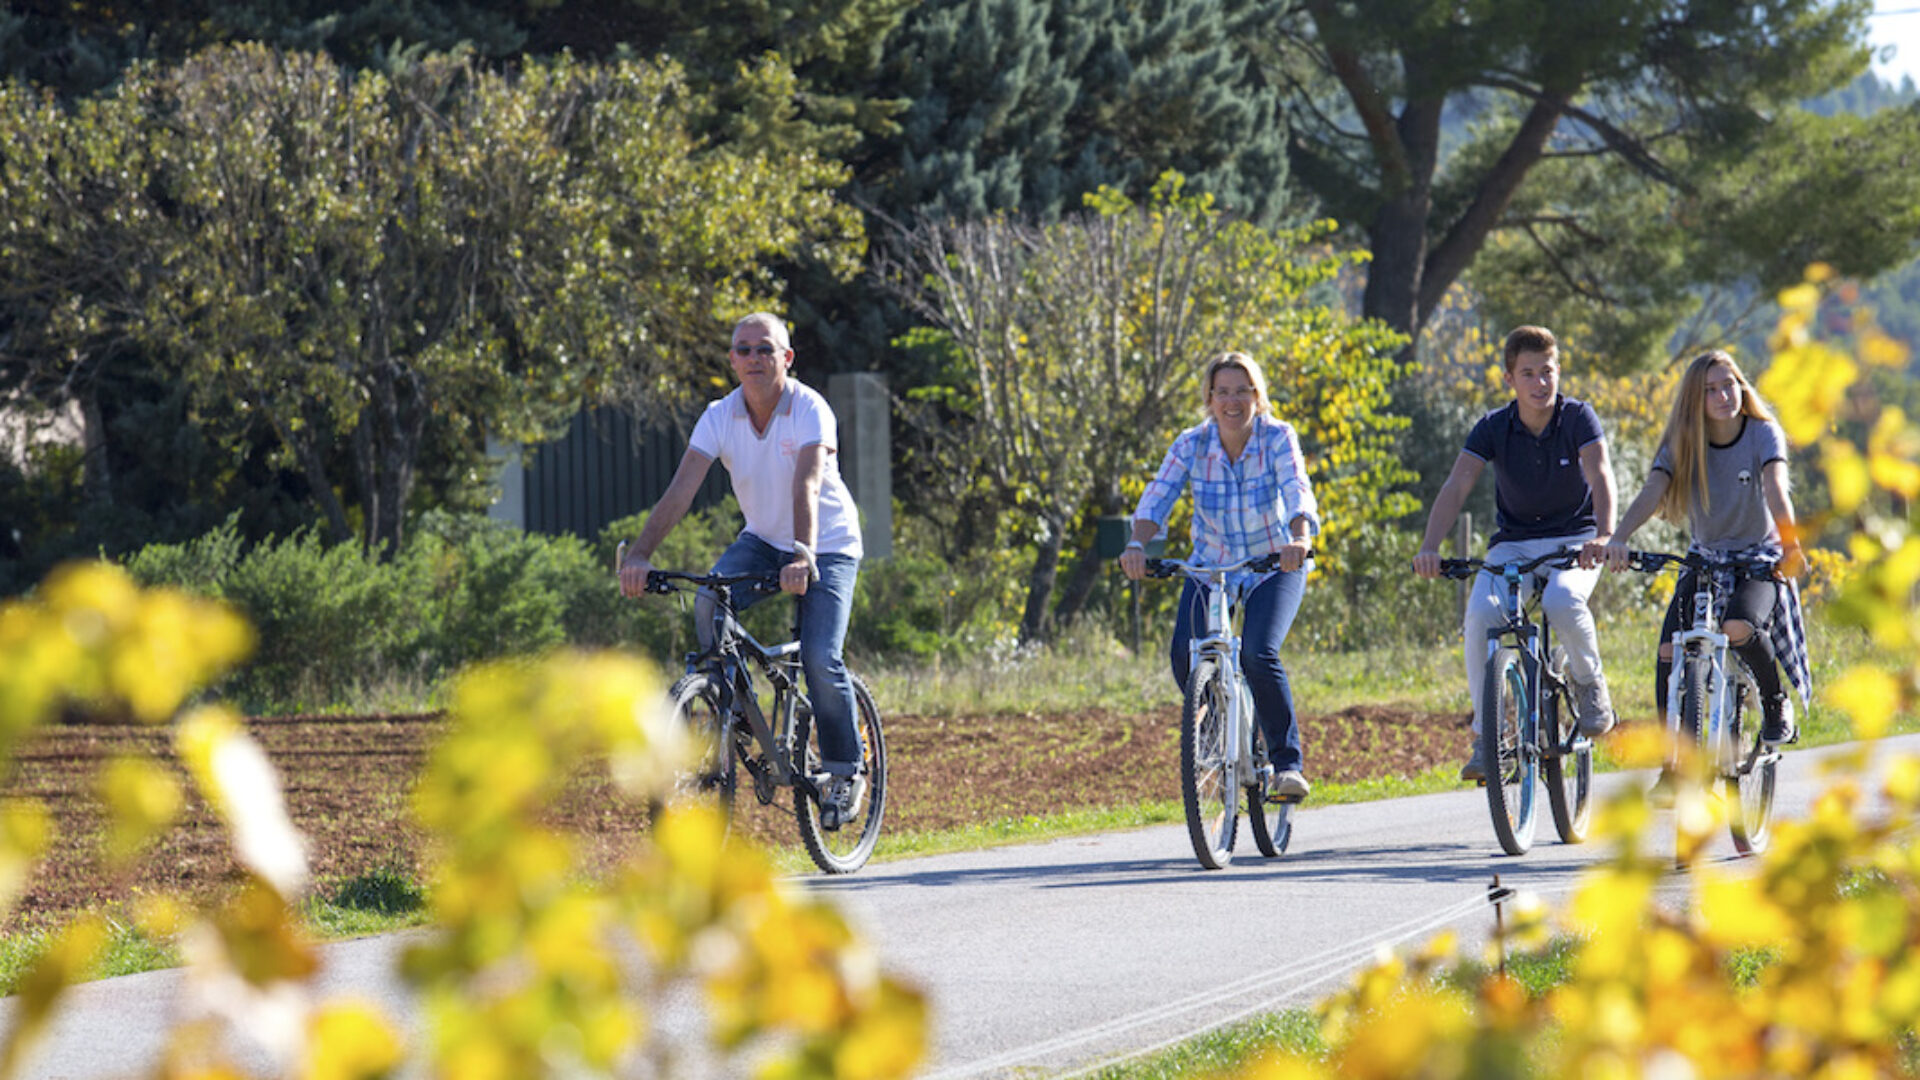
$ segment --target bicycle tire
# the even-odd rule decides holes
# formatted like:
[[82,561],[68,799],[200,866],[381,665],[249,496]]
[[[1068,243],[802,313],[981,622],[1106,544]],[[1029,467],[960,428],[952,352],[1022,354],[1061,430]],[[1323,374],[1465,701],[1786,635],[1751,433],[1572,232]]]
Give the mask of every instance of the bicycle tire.
[[738,756],[729,725],[724,723],[721,708],[721,686],[716,676],[708,672],[691,672],[676,680],[668,692],[675,719],[703,745],[698,760],[676,773],[668,804],[675,806],[698,803],[712,806],[730,829],[737,795],[739,773]]
[[[1260,782],[1246,786],[1246,794],[1249,826],[1256,846],[1263,856],[1273,858],[1283,855],[1290,842],[1292,805],[1285,803],[1268,803],[1267,798],[1273,773],[1269,770],[1259,770]],[[1254,721],[1251,732],[1255,766],[1270,764],[1264,731],[1258,723]]]
[[1226,738],[1227,711],[1226,686],[1215,660],[1203,660],[1193,671],[1183,709],[1181,732],[1181,776],[1182,798],[1190,841],[1198,861],[1207,869],[1222,869],[1231,862],[1237,829],[1238,791],[1230,771],[1233,764]]
[[1703,751],[1702,736],[1705,726],[1708,698],[1707,685],[1711,670],[1711,659],[1703,654],[1690,654],[1683,658],[1680,691],[1679,729],[1677,736],[1697,751]]
[[1494,829],[1502,850],[1510,855],[1521,856],[1530,849],[1537,821],[1537,776],[1539,755],[1528,751],[1523,742],[1528,704],[1525,676],[1519,652],[1511,647],[1500,647],[1488,660],[1482,696],[1481,753],[1486,769],[1485,789]]
[[[805,785],[795,784],[794,806],[802,841],[815,865],[826,874],[848,874],[856,871],[866,864],[879,838],[887,796],[887,763],[882,720],[868,688],[858,677],[849,673],[855,697],[855,727],[861,754],[859,779],[865,789],[857,795],[854,819],[830,831],[820,820],[818,801]],[[821,759],[817,743],[817,726],[811,710],[798,710],[793,744],[803,760],[802,774],[810,776],[819,772]]]
[[1727,775],[1729,826],[1734,846],[1743,855],[1759,854],[1769,846],[1776,788],[1778,753],[1762,744],[1763,722],[1758,712],[1759,690],[1748,664],[1736,654],[1730,654],[1729,705],[1727,711],[1729,744],[1735,756],[1731,775]]
[[[1590,828],[1592,813],[1591,801],[1593,766],[1591,740],[1580,740],[1578,748],[1566,754],[1560,753],[1574,733],[1576,725],[1562,693],[1549,691],[1542,694],[1540,731],[1542,735],[1541,771],[1549,798],[1549,807],[1556,831],[1562,842],[1571,844],[1583,842]],[[1565,648],[1555,645],[1550,662],[1550,670],[1563,686],[1566,661]]]

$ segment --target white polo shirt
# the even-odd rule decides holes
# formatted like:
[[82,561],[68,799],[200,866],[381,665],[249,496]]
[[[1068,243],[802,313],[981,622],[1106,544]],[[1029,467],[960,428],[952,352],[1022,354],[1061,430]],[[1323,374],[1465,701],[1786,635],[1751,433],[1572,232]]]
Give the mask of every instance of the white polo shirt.
[[817,444],[828,449],[817,510],[817,554],[863,555],[857,511],[838,468],[836,419],[823,395],[790,378],[765,432],[755,432],[741,388],[710,404],[697,422],[690,439],[690,448],[721,462],[729,472],[734,492],[745,518],[745,531],[784,552],[793,550],[793,496],[798,454],[802,448]]

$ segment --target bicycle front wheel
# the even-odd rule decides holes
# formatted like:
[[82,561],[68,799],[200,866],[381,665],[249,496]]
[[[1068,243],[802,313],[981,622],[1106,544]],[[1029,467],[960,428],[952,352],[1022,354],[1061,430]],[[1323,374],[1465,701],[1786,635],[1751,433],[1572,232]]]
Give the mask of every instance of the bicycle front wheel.
[[[1291,836],[1290,804],[1266,802],[1272,775],[1271,768],[1259,771],[1260,781],[1246,787],[1247,810],[1251,832],[1257,848],[1265,857],[1278,857],[1286,851]],[[1248,717],[1250,723],[1255,767],[1271,764],[1264,732],[1259,724]]]
[[1237,826],[1237,791],[1228,737],[1228,687],[1216,661],[1206,659],[1196,666],[1189,681],[1181,728],[1181,773],[1182,797],[1190,840],[1197,859],[1207,869],[1221,869],[1231,861]]
[[707,804],[715,808],[726,824],[731,825],[738,784],[738,759],[734,736],[721,705],[722,694],[719,680],[709,672],[693,672],[683,676],[671,686],[669,695],[675,719],[699,742],[699,755],[691,765],[677,772],[669,799],[669,805]]
[[[1559,838],[1566,843],[1579,843],[1585,839],[1591,822],[1592,760],[1592,740],[1579,739],[1577,749],[1564,750],[1574,738],[1575,722],[1561,692],[1549,690],[1543,694],[1540,721],[1542,740],[1542,772],[1549,799],[1549,806]],[[1564,679],[1566,653],[1562,647],[1554,646],[1551,668],[1556,678]]]
[[1736,849],[1743,855],[1763,852],[1770,842],[1779,752],[1763,744],[1759,691],[1749,666],[1737,655],[1730,655],[1731,670],[1727,697],[1726,718],[1731,761],[1726,762],[1730,833]]
[[[827,829],[821,820],[818,800],[802,784],[795,785],[794,804],[802,840],[811,858],[822,871],[829,874],[853,873],[864,865],[872,853],[880,833],[887,792],[887,760],[880,715],[868,689],[859,678],[850,674],[855,698],[855,727],[860,746],[859,770],[855,777],[855,792],[852,816],[836,829]],[[795,750],[804,749],[803,775],[818,775],[821,766],[816,719],[810,710],[800,710],[795,729]]]
[[1530,849],[1536,825],[1536,792],[1539,755],[1525,744],[1529,705],[1525,675],[1520,653],[1512,647],[1501,647],[1489,658],[1483,686],[1480,741],[1482,760],[1486,769],[1485,788],[1495,833],[1503,850],[1510,855],[1523,855]]

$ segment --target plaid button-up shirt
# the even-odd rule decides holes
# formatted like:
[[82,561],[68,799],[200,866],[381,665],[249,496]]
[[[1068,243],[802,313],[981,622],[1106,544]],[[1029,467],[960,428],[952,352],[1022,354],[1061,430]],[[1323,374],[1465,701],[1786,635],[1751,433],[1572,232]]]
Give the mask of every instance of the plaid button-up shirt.
[[[1296,517],[1305,517],[1313,535],[1321,530],[1318,509],[1296,434],[1290,424],[1262,415],[1255,420],[1255,429],[1238,463],[1228,459],[1213,419],[1182,432],[1174,441],[1154,478],[1146,486],[1133,516],[1163,526],[1184,488],[1190,486],[1193,494],[1192,539],[1194,560],[1218,566],[1273,552],[1290,541],[1289,525]],[[1245,575],[1249,580],[1237,585],[1249,588],[1267,575]]]

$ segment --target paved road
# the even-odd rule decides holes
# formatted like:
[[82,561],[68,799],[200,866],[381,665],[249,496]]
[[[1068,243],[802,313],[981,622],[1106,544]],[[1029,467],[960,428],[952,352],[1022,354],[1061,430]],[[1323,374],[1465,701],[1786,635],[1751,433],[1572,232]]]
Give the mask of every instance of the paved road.
[[[932,997],[935,1047],[929,1074],[942,1078],[1069,1073],[1194,1034],[1253,1012],[1307,1003],[1335,988],[1381,946],[1415,942],[1450,926],[1470,942],[1483,941],[1493,925],[1486,895],[1492,876],[1555,901],[1574,889],[1579,873],[1605,852],[1555,842],[1544,812],[1540,841],[1524,859],[1499,856],[1478,790],[1298,811],[1292,848],[1282,860],[1261,860],[1243,835],[1238,859],[1224,871],[1202,872],[1192,858],[1183,827],[1172,826],[871,866],[852,879],[806,879],[809,886],[836,898],[876,944],[887,965],[918,980]],[[183,984],[178,972],[153,972],[83,986],[27,1075],[75,1080],[131,1075],[152,1064]],[[409,997],[389,973],[394,937],[329,945],[320,993],[370,997],[417,1026]],[[1816,790],[1818,753],[1792,753],[1784,761],[1780,812],[1797,817]],[[1614,774],[1597,778],[1601,795],[1623,784],[1646,784],[1646,775]],[[1918,736],[1889,741],[1883,750],[1920,751]],[[9,1001],[0,1003],[0,1025],[12,1015]],[[1711,854],[1732,854],[1723,836]]]

